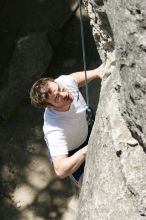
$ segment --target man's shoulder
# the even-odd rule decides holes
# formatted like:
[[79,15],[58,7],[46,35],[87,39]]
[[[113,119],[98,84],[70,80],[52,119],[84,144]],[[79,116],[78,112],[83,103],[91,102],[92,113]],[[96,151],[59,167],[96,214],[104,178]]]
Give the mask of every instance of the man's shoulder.
[[62,84],[70,87],[71,86],[77,86],[77,83],[75,78],[71,75],[63,75],[59,76],[56,80],[55,78],[55,82],[60,83]]
[[62,118],[64,118],[65,112],[61,112],[57,111],[52,108],[45,108],[44,115],[44,125],[50,126],[59,125],[60,121],[62,121]]
[[59,127],[60,121],[58,119],[57,112],[55,113],[54,114],[52,110],[51,112],[51,109],[46,108],[44,113],[44,117],[43,130],[45,134],[49,132],[56,131],[54,130],[59,130],[59,129],[60,125]]

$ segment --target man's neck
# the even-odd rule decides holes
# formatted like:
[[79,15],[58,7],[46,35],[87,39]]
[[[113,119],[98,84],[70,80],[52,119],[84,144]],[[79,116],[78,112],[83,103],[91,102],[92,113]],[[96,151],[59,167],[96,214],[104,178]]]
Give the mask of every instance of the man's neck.
[[52,109],[56,110],[54,111],[64,112],[68,111],[70,109],[70,105],[60,108],[58,107],[52,107]]

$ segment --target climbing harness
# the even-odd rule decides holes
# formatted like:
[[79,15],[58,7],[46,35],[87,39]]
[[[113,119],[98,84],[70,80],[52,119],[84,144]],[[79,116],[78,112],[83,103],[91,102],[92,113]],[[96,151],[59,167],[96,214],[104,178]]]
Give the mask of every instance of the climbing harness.
[[92,126],[94,122],[94,116],[92,108],[89,105],[89,94],[88,90],[87,77],[86,60],[85,48],[84,33],[83,23],[82,8],[82,0],[78,0],[79,2],[80,18],[81,35],[82,49],[83,59],[84,69],[85,79],[85,83],[86,99],[87,105],[86,114],[86,118],[89,126]]

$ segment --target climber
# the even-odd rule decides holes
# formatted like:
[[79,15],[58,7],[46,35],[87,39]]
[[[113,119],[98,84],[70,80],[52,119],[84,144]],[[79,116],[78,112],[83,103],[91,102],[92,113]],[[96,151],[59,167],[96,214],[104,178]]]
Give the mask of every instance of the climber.
[[[63,75],[58,78],[54,80],[49,78],[42,78],[35,82],[32,86],[30,92],[31,103],[36,107],[45,108],[44,115],[44,123],[43,127],[44,137],[47,145],[49,149],[49,157],[54,167],[54,169],[58,177],[63,178],[70,176],[75,183],[80,187],[81,186],[84,168],[84,164],[87,151],[87,147],[88,139],[91,128],[90,127],[88,132],[88,125],[86,119],[86,110],[87,106],[82,95],[78,89],[85,84],[85,77],[83,72],[77,72],[69,75]],[[105,67],[101,64],[97,69],[87,71],[87,80],[88,82],[98,78],[102,79],[105,73]]]

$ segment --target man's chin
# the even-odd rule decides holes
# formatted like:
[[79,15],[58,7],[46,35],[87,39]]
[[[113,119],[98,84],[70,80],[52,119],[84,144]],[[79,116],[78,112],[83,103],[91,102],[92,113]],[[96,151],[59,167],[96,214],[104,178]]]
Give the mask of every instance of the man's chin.
[[70,104],[73,102],[73,98],[72,97],[69,101],[69,105]]

